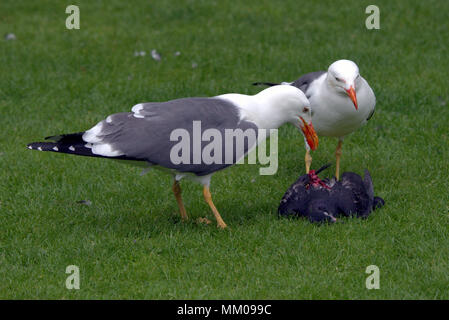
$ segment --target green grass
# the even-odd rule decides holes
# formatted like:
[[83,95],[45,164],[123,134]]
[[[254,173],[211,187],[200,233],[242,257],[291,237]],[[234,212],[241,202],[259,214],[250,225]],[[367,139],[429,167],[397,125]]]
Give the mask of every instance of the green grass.
[[[18,40],[0,42],[0,298],[37,299],[117,298],[154,299],[248,299],[335,299],[449,299],[449,212],[448,177],[449,142],[448,77],[449,2],[443,1],[375,1],[381,12],[381,30],[365,29],[365,9],[370,1],[179,1],[76,1],[81,11],[81,30],[65,30],[65,1],[0,1],[0,36],[13,31]],[[377,194],[385,199],[387,205],[366,220],[346,219],[344,224],[318,227],[303,220],[278,220],[276,210],[284,191],[304,170],[304,141],[295,128],[286,125],[279,132],[279,170],[275,176],[258,176],[258,165],[236,166],[214,175],[211,188],[215,202],[230,229],[223,231],[193,222],[200,216],[212,216],[202,198],[200,185],[183,180],[183,196],[192,222],[181,223],[171,188],[171,177],[155,171],[139,177],[139,170],[110,161],[28,151],[25,145],[48,135],[85,130],[111,113],[125,111],[141,101],[161,101],[188,96],[209,96],[230,92],[253,94],[260,89],[249,86],[251,82],[293,80],[305,72],[324,69],[333,61],[344,57],[358,62],[362,75],[370,82],[377,96],[377,111],[368,124],[344,141],[342,169],[361,173],[365,167],[371,171]],[[318,150],[313,155],[315,168],[334,159],[335,139],[321,138]],[[66,265],[80,266],[81,290],[65,289]],[[365,268],[372,263],[380,268],[380,290],[365,289]],[[148,56],[154,47],[164,58],[158,63]],[[135,50],[146,50],[147,57],[134,57]],[[76,201],[89,199],[92,206],[78,205]]]

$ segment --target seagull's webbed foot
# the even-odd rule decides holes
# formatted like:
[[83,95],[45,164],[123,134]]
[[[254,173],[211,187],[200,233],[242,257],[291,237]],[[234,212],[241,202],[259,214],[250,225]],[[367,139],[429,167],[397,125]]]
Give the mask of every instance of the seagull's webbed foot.
[[205,224],[208,225],[212,223],[213,222],[206,217],[201,217],[197,219],[197,222],[201,224]]
[[207,202],[211,209],[217,221],[217,226],[222,229],[226,228],[227,226],[221,217],[212,200],[212,199],[209,188],[208,186],[204,185],[203,190],[203,195],[206,202]]
[[182,199],[181,193],[181,189],[179,183],[179,181],[175,180],[173,186],[172,191],[173,189],[174,194],[178,204],[179,210],[181,215],[181,219],[184,221],[188,220],[188,218]]

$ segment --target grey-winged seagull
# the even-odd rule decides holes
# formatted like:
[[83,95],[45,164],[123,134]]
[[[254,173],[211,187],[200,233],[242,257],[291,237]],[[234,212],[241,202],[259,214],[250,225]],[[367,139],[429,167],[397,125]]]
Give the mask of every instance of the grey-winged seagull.
[[[312,72],[302,76],[294,82],[281,82],[284,84],[294,86],[302,90],[306,95],[310,102],[312,109],[312,121],[315,129],[318,135],[334,137],[338,137],[338,143],[336,151],[336,177],[339,178],[341,150],[344,137],[356,130],[370,119],[374,113],[376,101],[374,93],[366,80],[360,76],[358,67],[353,61],[347,60],[338,60],[330,65],[327,72],[323,71]],[[306,167],[306,172],[309,172],[312,159],[306,144],[306,153],[305,157]],[[258,85],[262,84],[271,86],[277,84],[266,82],[257,82],[253,85]]]
[[[291,123],[301,131],[310,148],[314,150],[317,146],[318,139],[311,123],[310,103],[302,91],[292,86],[274,86],[264,90],[253,96],[233,93],[213,97],[185,98],[162,102],[141,103],[133,107],[131,112],[112,114],[92,128],[84,132],[47,137],[54,142],[36,142],[28,145],[29,149],[122,160],[143,166],[148,166],[169,171],[174,177],[173,191],[183,220],[188,218],[181,196],[180,180],[185,177],[201,183],[203,187],[203,196],[210,207],[217,221],[218,227],[225,228],[226,226],[212,200],[209,188],[211,177],[215,172],[236,163],[261,140],[260,136],[252,140],[248,138],[243,140],[244,150],[239,153],[236,146],[238,134],[232,138],[231,148],[222,144],[210,153],[210,145],[220,136],[225,136],[227,131],[244,134],[251,130],[258,132],[262,129],[276,129],[286,123]],[[209,157],[202,156],[209,147]],[[187,142],[182,148],[178,149],[180,142]],[[182,133],[188,133],[187,138],[181,139]],[[202,131],[202,135],[195,131],[199,126]]]

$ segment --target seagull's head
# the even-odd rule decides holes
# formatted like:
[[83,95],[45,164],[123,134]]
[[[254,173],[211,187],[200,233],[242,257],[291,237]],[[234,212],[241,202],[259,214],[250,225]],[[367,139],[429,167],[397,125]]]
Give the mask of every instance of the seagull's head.
[[[293,108],[293,112],[291,114],[291,123],[299,129],[302,133],[306,141],[308,146],[311,150],[315,150],[318,146],[318,137],[316,133],[312,123],[311,106],[309,101],[305,95],[302,91],[298,89],[297,92],[297,103],[292,104]],[[284,85],[287,87],[296,89],[298,88],[288,85]]]
[[349,60],[338,60],[333,63],[329,66],[327,80],[330,86],[336,90],[336,91],[346,95],[350,98],[353,103],[356,110],[358,109],[357,99],[356,95],[357,83],[360,77],[359,70],[358,66],[353,62]]
[[315,150],[318,145],[318,137],[312,125],[311,107],[309,101],[303,92],[299,89],[290,85],[276,85],[261,91],[257,95],[261,102],[262,100],[264,105],[268,107],[264,113],[267,122],[278,124],[274,127],[278,127],[284,123],[291,123],[301,131],[310,149]]
[[294,119],[293,124],[300,129],[308,145],[312,150],[316,150],[318,143],[318,137],[314,129],[311,119],[311,111],[310,104],[303,106],[300,114]]

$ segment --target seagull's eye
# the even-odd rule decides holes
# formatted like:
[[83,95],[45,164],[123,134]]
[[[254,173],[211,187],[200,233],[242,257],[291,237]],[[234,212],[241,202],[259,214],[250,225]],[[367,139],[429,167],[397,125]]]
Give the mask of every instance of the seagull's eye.
[[339,82],[344,82],[344,80],[337,77],[334,78]]
[[310,110],[308,107],[304,107],[303,110],[304,113],[308,113]]

